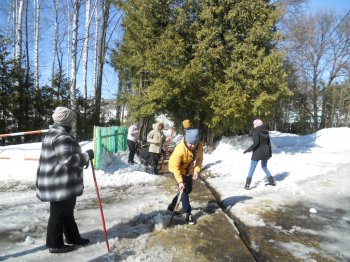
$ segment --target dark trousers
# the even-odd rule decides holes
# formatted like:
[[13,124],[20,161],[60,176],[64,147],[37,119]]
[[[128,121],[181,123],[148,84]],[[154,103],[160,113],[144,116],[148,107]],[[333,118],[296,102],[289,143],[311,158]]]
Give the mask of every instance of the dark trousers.
[[149,152],[149,156],[151,168],[151,173],[154,174],[158,174],[158,162],[160,158],[160,155],[162,154],[157,153]]
[[127,144],[129,149],[129,153],[128,162],[134,163],[134,158],[136,151],[136,143],[130,140],[127,140]]
[[[192,175],[187,175],[183,177],[185,185],[185,188],[182,194],[181,200],[184,212],[185,212],[188,214],[192,213],[191,212],[191,207],[189,197],[190,192],[191,194],[193,181],[192,179]],[[173,198],[172,203],[172,205],[175,206],[178,199],[178,194]]]
[[74,242],[80,239],[80,236],[78,228],[74,218],[74,210],[76,203],[76,197],[74,197],[69,199],[61,201],[54,202],[50,202],[50,215],[48,223],[47,231],[46,246],[50,248],[58,248],[64,245],[63,238],[63,234],[64,234],[68,242]]

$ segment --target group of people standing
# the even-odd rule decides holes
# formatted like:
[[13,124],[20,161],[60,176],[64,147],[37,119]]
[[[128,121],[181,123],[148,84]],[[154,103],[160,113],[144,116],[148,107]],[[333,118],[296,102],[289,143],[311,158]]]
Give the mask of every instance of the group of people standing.
[[[164,125],[162,122],[157,122],[152,125],[152,130],[148,133],[147,137],[148,149],[148,158],[150,163],[151,169],[151,174],[158,175],[158,162],[163,152],[163,145],[166,139],[163,133]],[[134,122],[128,129],[127,142],[129,150],[128,163],[131,164],[135,164],[134,159],[137,147],[137,143],[139,140],[139,122]]]
[[[191,212],[191,208],[189,196],[192,190],[192,181],[198,179],[203,159],[203,146],[199,139],[199,130],[190,128],[192,124],[190,120],[187,119],[182,122],[182,128],[183,138],[176,146],[169,159],[169,171],[173,173],[178,186],[178,193],[181,192],[181,200],[184,212],[186,213],[186,222],[193,225],[195,222],[194,218]],[[160,122],[153,124],[153,129],[147,134],[147,143],[149,143],[149,158],[151,166],[151,174],[158,175],[158,162],[163,152],[162,151],[163,145],[165,141],[165,135],[163,134],[164,124]],[[134,123],[128,130],[129,159],[128,163],[134,163],[135,150],[138,132],[138,123]],[[174,212],[175,205],[178,200],[179,193],[174,198],[167,208],[170,212]]]
[[[76,245],[87,245],[91,240],[82,238],[74,218],[74,211],[77,197],[83,193],[83,169],[88,167],[95,155],[92,149],[83,152],[79,144],[71,132],[75,116],[75,112],[65,107],[57,107],[52,116],[53,122],[44,138],[37,172],[36,191],[37,197],[42,201],[50,202],[50,214],[47,229],[46,245],[51,253],[63,253],[73,251]],[[203,160],[203,145],[200,139],[200,134],[198,129],[192,127],[191,121],[187,119],[182,122],[183,138],[177,144],[169,159],[169,171],[173,174],[178,187],[178,192],[168,206],[168,211],[176,213],[175,207],[180,195],[183,209],[186,214],[186,223],[191,224],[196,224],[192,212],[189,195],[192,191],[193,181],[198,179],[200,174]],[[252,133],[253,143],[244,153],[253,152],[250,167],[244,188],[249,189],[253,174],[259,160],[271,186],[276,184],[267,168],[267,161],[272,156],[270,139],[268,131],[259,118],[253,121],[254,128]],[[152,166],[151,170],[152,174],[158,174],[158,163],[166,137],[163,133],[164,123],[155,123],[146,138],[149,145],[149,154]],[[135,122],[128,128],[127,142],[129,149],[128,163],[133,165],[139,134],[139,124]]]

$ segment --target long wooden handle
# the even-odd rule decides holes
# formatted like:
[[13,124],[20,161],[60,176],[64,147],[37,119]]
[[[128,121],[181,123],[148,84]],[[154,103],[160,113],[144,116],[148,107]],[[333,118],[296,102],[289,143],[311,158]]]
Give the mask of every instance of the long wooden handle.
[[181,190],[178,197],[176,204],[174,208],[174,212],[176,212],[179,206],[181,199],[181,195],[182,197],[183,190]]
[[181,195],[182,197],[183,190],[181,190],[178,196],[178,198],[173,211],[172,214],[172,215],[168,224],[168,227],[171,225],[174,215],[178,208],[181,200]]

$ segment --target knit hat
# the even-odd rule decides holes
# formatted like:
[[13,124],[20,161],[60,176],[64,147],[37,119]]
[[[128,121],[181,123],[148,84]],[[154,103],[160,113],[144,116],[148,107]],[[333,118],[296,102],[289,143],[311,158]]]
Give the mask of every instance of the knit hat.
[[262,125],[263,125],[263,124],[262,120],[258,119],[255,119],[253,122],[254,127],[258,127]]
[[71,110],[65,107],[57,107],[52,115],[53,121],[61,125],[66,126],[71,126],[74,118],[74,111]]
[[192,124],[190,120],[189,119],[185,119],[182,123],[183,128],[186,129],[190,128]]
[[199,140],[199,130],[197,129],[188,129],[187,131],[186,129],[185,140],[186,142],[190,144],[197,144]]

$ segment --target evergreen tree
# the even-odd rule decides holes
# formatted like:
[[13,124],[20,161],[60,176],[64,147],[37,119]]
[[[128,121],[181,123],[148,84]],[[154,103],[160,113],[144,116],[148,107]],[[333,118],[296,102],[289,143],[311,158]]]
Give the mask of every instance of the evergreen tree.
[[3,38],[0,35],[0,133],[8,133],[10,129],[11,125],[11,121],[10,112],[8,109],[8,97],[10,90],[10,86],[8,73],[9,71],[9,64],[7,58],[9,54],[6,48],[6,44]]
[[279,38],[274,26],[280,14],[267,0],[248,0],[244,1],[224,0],[220,1],[204,0],[173,1],[159,0],[147,0],[143,1],[124,1],[122,7],[125,13],[123,22],[124,30],[124,37],[114,53],[113,61],[119,73],[123,91],[129,89],[128,106],[133,118],[137,116],[144,117],[166,112],[178,122],[187,117],[198,123],[213,129],[218,136],[228,130],[232,132],[242,132],[250,128],[252,117],[270,118],[280,99],[289,94],[283,64],[284,55],[273,46]]
[[152,116],[160,112],[167,112],[176,119],[181,120],[186,116],[192,119],[199,118],[203,108],[208,108],[202,103],[205,93],[200,90],[205,82],[203,78],[202,69],[194,67],[190,63],[193,56],[193,46],[195,42],[195,36],[197,13],[198,8],[197,1],[164,1],[149,0],[145,1],[126,1],[123,7],[125,14],[123,22],[125,26],[125,32],[123,40],[118,46],[114,54],[114,62],[119,72],[119,78],[122,83],[121,90],[130,90],[128,103],[129,109],[134,115],[143,117]]
[[270,118],[278,100],[285,95],[290,93],[286,84],[286,75],[283,69],[283,54],[273,47],[278,35],[275,29],[275,24],[279,15],[278,11],[265,0],[254,0],[236,1],[232,0],[220,1],[211,1],[207,0],[203,3],[200,15],[201,25],[198,34],[198,44],[196,48],[197,54],[211,81],[210,91],[208,95],[208,102],[214,112],[210,125],[220,130],[229,129],[238,131],[247,125],[250,127],[252,118],[257,117]]

